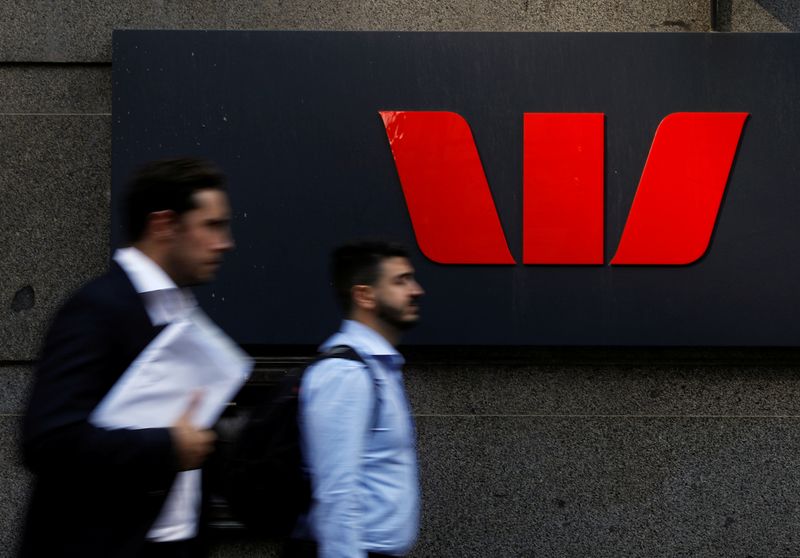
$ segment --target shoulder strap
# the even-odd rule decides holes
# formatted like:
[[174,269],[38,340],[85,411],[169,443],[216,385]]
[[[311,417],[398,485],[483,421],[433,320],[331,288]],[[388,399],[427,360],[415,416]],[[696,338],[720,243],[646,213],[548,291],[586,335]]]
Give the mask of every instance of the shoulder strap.
[[317,355],[310,364],[314,364],[322,360],[333,358],[340,358],[365,363],[364,359],[351,347],[346,345],[338,345],[331,347]]
[[372,429],[376,427],[378,423],[378,417],[381,398],[379,381],[370,363],[359,355],[352,347],[345,345],[336,345],[318,354],[308,366],[310,366],[324,360],[332,358],[339,358],[363,363],[372,379],[374,387],[375,399],[373,406],[371,425]]

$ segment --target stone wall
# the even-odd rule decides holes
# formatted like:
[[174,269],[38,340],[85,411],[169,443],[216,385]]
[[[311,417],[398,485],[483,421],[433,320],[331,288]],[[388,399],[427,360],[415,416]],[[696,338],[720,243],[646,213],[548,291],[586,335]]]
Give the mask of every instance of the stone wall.
[[[799,352],[771,350],[530,350],[508,353],[465,352],[455,356],[433,350],[411,355],[407,381],[418,425],[424,500],[421,539],[414,556],[638,556],[800,556],[800,539],[794,528],[800,515],[800,479],[795,474],[800,447],[800,384],[794,371]],[[70,290],[104,269],[108,256],[111,131],[111,33],[114,28],[229,29],[696,32],[782,32],[800,30],[800,8],[793,0],[483,0],[241,1],[27,1],[0,5],[0,317],[0,555],[11,557],[21,526],[30,478],[18,462],[18,426],[37,349],[50,315]],[[221,543],[214,552],[219,556],[253,556],[273,552],[252,543]]]

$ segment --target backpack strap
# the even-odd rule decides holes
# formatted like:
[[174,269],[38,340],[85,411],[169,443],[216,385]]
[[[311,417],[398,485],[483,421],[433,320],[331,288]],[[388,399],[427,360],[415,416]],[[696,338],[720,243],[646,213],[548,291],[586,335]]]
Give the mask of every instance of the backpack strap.
[[375,394],[375,398],[373,406],[371,429],[377,428],[381,399],[380,394],[380,383],[370,363],[359,355],[356,350],[347,345],[337,345],[332,347],[317,355],[308,367],[321,361],[326,359],[337,358],[359,362],[364,364],[373,382]]

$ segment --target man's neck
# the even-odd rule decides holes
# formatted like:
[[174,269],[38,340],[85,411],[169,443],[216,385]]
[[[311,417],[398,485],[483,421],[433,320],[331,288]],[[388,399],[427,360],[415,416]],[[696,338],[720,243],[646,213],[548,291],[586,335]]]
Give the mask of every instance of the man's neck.
[[355,321],[371,329],[380,335],[390,344],[396,348],[401,339],[401,333],[393,326],[385,322],[375,315],[370,313],[358,312],[354,312],[348,319]]
[[169,272],[168,266],[166,264],[166,253],[160,249],[158,245],[152,242],[146,240],[142,240],[129,245],[138,250],[164,271],[171,279],[177,283],[173,274]]

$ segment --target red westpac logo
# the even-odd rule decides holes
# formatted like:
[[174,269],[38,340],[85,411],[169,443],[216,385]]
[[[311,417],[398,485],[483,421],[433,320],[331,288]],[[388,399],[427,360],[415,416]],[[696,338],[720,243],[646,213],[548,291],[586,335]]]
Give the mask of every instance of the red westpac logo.
[[[687,265],[702,257],[708,247],[747,113],[670,113],[658,126],[612,265]],[[514,264],[468,123],[457,113],[421,111],[381,111],[382,117],[418,243],[423,253],[433,261],[446,264]],[[523,264],[603,264],[604,201],[604,113],[524,113],[523,118]]]

